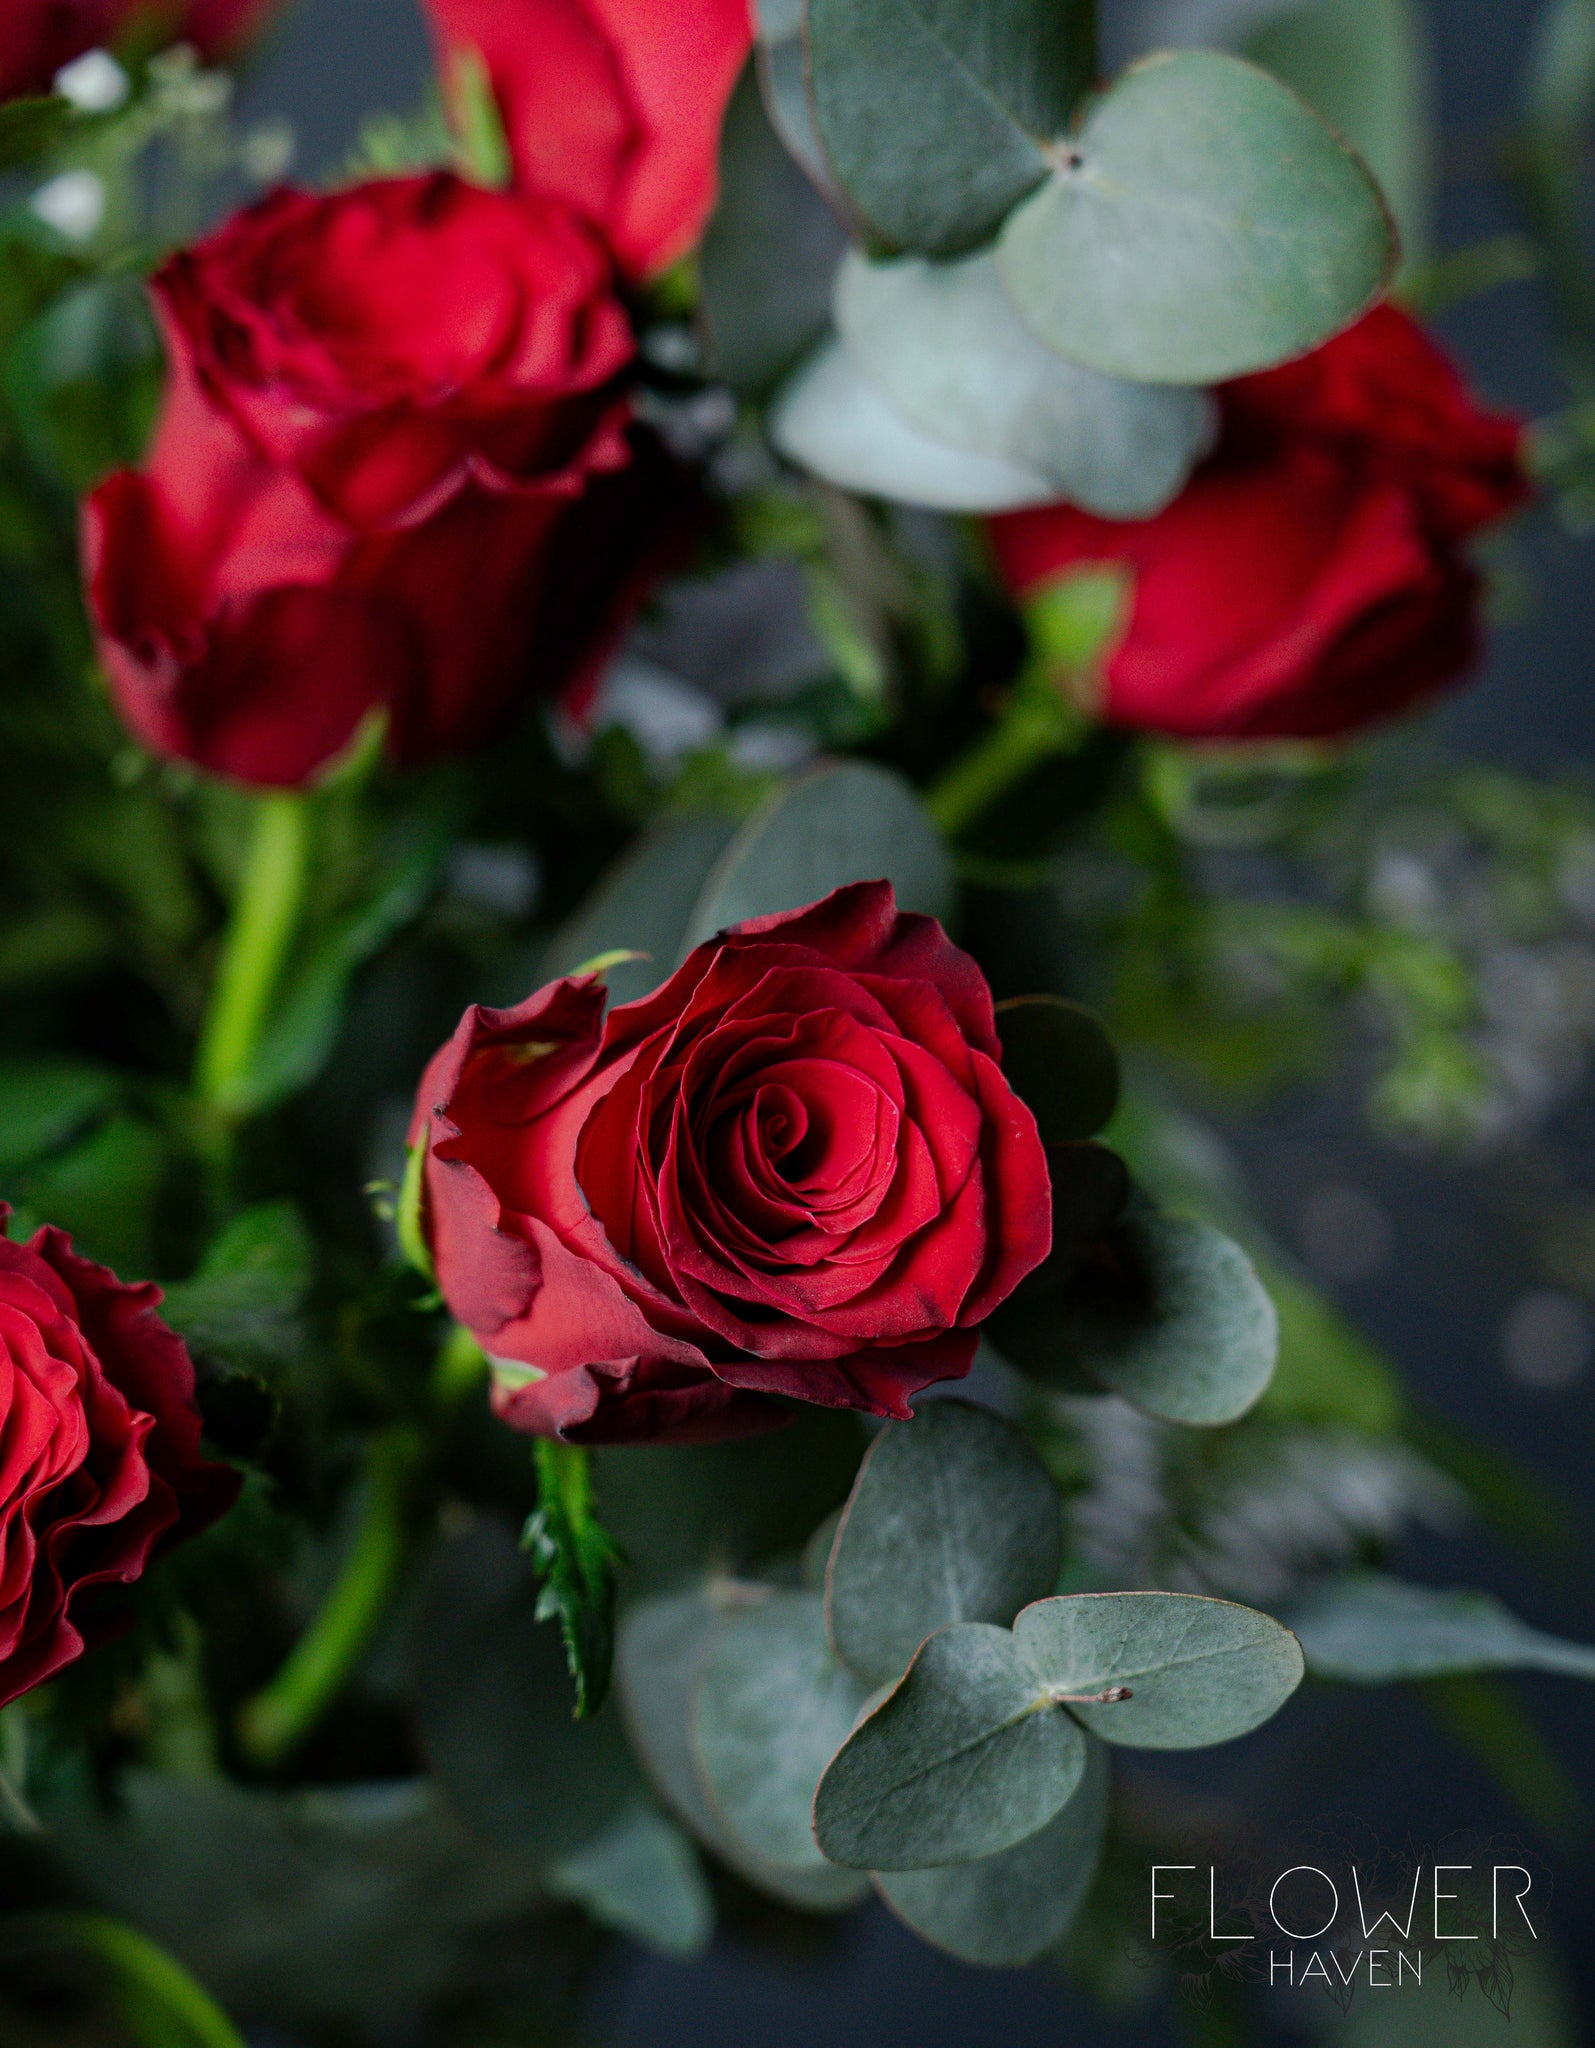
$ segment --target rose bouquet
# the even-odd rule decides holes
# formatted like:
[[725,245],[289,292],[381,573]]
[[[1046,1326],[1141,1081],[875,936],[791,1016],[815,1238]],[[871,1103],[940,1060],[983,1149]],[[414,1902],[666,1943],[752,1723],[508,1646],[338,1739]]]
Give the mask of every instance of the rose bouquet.
[[[430,1],[434,81],[424,107],[372,121],[337,174],[293,181],[281,128],[234,118],[226,80],[268,8],[15,4],[0,27],[0,985],[0,1762],[6,2039],[455,2043],[570,2038],[608,1936],[693,1958],[716,1929],[835,1918],[875,1895],[921,1940],[972,1967],[1049,1966],[1103,2000],[1195,1980],[1202,2038],[1272,2039],[1265,1999],[1214,1923],[1172,1957],[1142,1925],[1145,1872],[1212,1863],[1208,1753],[1268,1726],[1278,1755],[1313,1725],[1297,1694],[1418,1680],[1515,1789],[1537,1733],[1486,1673],[1595,1674],[1595,1649],[1535,1631],[1488,1597],[1394,1575],[1399,1541],[1486,1507],[1531,1519],[1534,1487],[1432,1420],[1251,1204],[1197,1109],[1222,1087],[1359,1065],[1376,1127],[1478,1151],[1555,1106],[1544,1027],[1490,1006],[1494,958],[1569,959],[1595,810],[1572,785],[1419,762],[1390,731],[1478,663],[1489,560],[1533,499],[1576,521],[1590,461],[1585,409],[1530,428],[1474,395],[1420,311],[1513,267],[1546,266],[1577,388],[1581,276],[1563,45],[1546,30],[1516,163],[1530,232],[1439,262],[1427,252],[1421,37],[1406,7],[1236,7],[1113,70],[1089,0]],[[1402,845],[1417,793],[1445,822],[1454,889]],[[1497,1930],[1452,1976],[1494,1999],[1512,1954]]]

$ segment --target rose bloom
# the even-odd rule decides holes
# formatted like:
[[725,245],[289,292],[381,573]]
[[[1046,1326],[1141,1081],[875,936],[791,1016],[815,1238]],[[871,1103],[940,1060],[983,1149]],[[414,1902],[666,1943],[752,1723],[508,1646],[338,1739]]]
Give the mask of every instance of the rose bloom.
[[56,71],[93,48],[117,45],[128,37],[142,40],[153,32],[168,41],[187,40],[209,61],[232,55],[264,22],[278,0],[4,0],[0,8],[0,99],[49,92]]
[[889,883],[855,884],[800,912],[755,920],[702,945],[653,995],[605,1014],[605,991],[594,976],[555,981],[512,1010],[471,1009],[421,1081],[410,1142],[424,1145],[423,1222],[444,1299],[495,1362],[495,1406],[518,1429],[585,1442],[711,1438],[774,1425],[785,1412],[774,1396],[904,1418],[913,1392],[969,1370],[981,1322],[1048,1253],[1051,1241],[1050,1177],[1034,1118],[1002,1077],[991,995],[978,968],[930,918],[899,913]]
[[85,556],[90,602],[116,702],[147,745],[254,783],[294,785],[339,753],[371,710],[387,711],[393,756],[405,764],[482,740],[537,665],[540,606],[566,511],[594,479],[615,476],[628,462],[627,404],[616,383],[633,350],[603,252],[561,206],[487,191],[443,173],[371,183],[325,197],[284,191],[248,210],[158,273],[153,290],[171,364],[163,414],[145,467],[108,478],[85,507]]
[[1172,505],[1148,520],[1114,523],[1063,505],[1007,514],[989,522],[1000,574],[1020,599],[1076,568],[1119,565],[1130,571],[1135,589],[1126,627],[1107,661],[1098,713],[1110,723],[1194,737],[1328,737],[1394,714],[1458,678],[1477,655],[1479,581],[1462,544],[1527,498],[1520,422],[1475,406],[1447,358],[1407,315],[1386,304],[1309,357],[1223,388],[1221,444]]
[[622,269],[636,277],[652,277],[695,245],[715,203],[721,118],[753,39],[749,0],[695,0],[678,7],[654,0],[425,0],[445,63],[454,49],[475,49],[484,61],[504,119],[517,180],[525,190],[561,197],[598,228]]
[[0,1204],[0,1706],[55,1674],[116,1627],[117,1609],[101,1590],[137,1581],[154,1555],[212,1522],[234,1502],[238,1475],[202,1458],[192,1365],[182,1342],[155,1314],[161,1291],[153,1285],[129,1285],[75,1253],[65,1233],[46,1227],[24,1246],[4,1237],[7,1211]]

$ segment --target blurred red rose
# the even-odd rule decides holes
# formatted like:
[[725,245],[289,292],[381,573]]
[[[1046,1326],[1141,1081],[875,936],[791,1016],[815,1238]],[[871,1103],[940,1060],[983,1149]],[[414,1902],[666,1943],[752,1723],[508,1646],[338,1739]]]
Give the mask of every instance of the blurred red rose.
[[181,1340],[157,1317],[158,1287],[122,1284],[111,1272],[76,1255],[65,1233],[45,1227],[25,1247],[4,1237],[8,1212],[0,1205],[0,1684],[0,1707],[71,1663],[115,1626],[119,1616],[95,1589],[134,1582],[158,1552],[211,1523],[233,1503],[240,1482],[229,1468],[202,1459],[192,1364]]
[[693,0],[686,6],[660,5],[657,0],[425,0],[445,62],[453,49],[474,48],[483,58],[504,118],[518,182],[525,190],[560,196],[599,229],[622,269],[636,278],[655,275],[696,244],[715,202],[721,117],[753,39],[749,0]]
[[[282,192],[248,211],[160,272],[154,290],[171,362],[165,410],[146,466],[108,478],[85,507],[85,555],[90,601],[113,691],[124,716],[149,746],[254,783],[296,784],[338,753],[371,709],[387,710],[393,755],[405,764],[482,740],[536,665],[539,602],[564,511],[589,485],[627,465],[626,402],[614,382],[631,355],[630,333],[597,246],[557,205],[493,193],[441,174],[368,184],[327,198]],[[583,621],[588,642],[607,625],[597,614]],[[615,563],[617,589],[636,561]]]
[[422,1078],[410,1142],[426,1144],[423,1220],[445,1301],[498,1365],[496,1406],[516,1428],[583,1441],[710,1438],[768,1426],[782,1419],[776,1396],[902,1418],[915,1391],[969,1370],[981,1322],[1047,1254],[1051,1239],[1050,1177],[1034,1119],[1003,1080],[991,995],[978,968],[930,918],[901,914],[886,882],[853,885],[802,911],[753,921],[700,946],[656,993],[604,1015],[604,988],[593,978],[556,981],[510,1011],[471,1010]]
[[1392,715],[1458,678],[1477,654],[1478,579],[1461,544],[1528,498],[1519,422],[1476,407],[1447,358],[1408,316],[1386,304],[1311,356],[1224,388],[1221,445],[1169,508],[1147,521],[1111,522],[1062,505],[1004,515],[989,523],[1001,574],[1023,599],[1078,566],[1122,564],[1134,577],[1133,610],[1107,665],[1100,714],[1110,723],[1194,737],[1329,737]]
[[125,37],[158,35],[164,41],[189,41],[210,61],[233,55],[262,25],[281,0],[5,0],[0,7],[0,99],[49,91],[56,71],[91,49],[117,46]]

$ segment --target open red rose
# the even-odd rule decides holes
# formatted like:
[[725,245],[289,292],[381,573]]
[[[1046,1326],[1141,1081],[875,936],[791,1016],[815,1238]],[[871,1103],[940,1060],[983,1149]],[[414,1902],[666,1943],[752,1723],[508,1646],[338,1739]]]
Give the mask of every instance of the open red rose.
[[1405,314],[1386,304],[1308,358],[1225,387],[1221,445],[1170,507],[1148,520],[1114,523],[1063,505],[1007,514],[989,523],[1000,570],[1014,594],[1024,598],[1077,567],[1122,564],[1135,580],[1129,623],[1107,663],[1100,714],[1111,723],[1197,737],[1320,737],[1340,734],[1398,712],[1458,678],[1476,655],[1478,581],[1461,545],[1528,497],[1518,421],[1478,409],[1443,353]]
[[802,911],[753,921],[700,946],[653,995],[604,1015],[604,989],[594,977],[556,981],[510,1011],[470,1010],[422,1079],[410,1141],[425,1144],[424,1223],[444,1298],[498,1364],[496,1407],[514,1427],[584,1442],[710,1438],[768,1426],[782,1419],[776,1396],[902,1418],[916,1390],[969,1370],[981,1321],[1045,1258],[1052,1242],[1049,1173],[1034,1119],[1002,1078],[991,995],[978,968],[931,919],[899,913],[887,882],[853,885]]
[[[540,642],[552,629],[543,600],[567,510],[594,481],[618,480],[631,452],[614,377],[630,355],[629,332],[596,245],[557,206],[526,203],[441,175],[376,182],[325,198],[278,194],[163,270],[155,288],[172,364],[162,420],[145,467],[108,478],[86,503],[84,547],[90,602],[116,701],[133,729],[155,749],[258,784],[297,784],[336,755],[372,709],[386,710],[394,758],[405,764],[482,741],[526,682],[562,683],[570,660],[611,629],[607,612],[560,623],[561,664],[540,669]],[[636,555],[614,562],[615,589],[635,573]]]
[[694,246],[715,201],[721,120],[752,39],[749,0],[693,0],[686,6],[659,5],[657,0],[425,0],[446,62],[456,48],[475,49],[484,60],[505,121],[518,182],[526,191],[553,194],[570,204],[599,230],[622,268],[635,277],[651,277]]
[[7,1211],[0,1205],[0,1706],[60,1671],[115,1625],[117,1617],[96,1589],[135,1582],[158,1551],[208,1525],[231,1505],[239,1487],[236,1473],[202,1459],[192,1366],[182,1342],[156,1315],[160,1289],[124,1284],[109,1271],[78,1256],[64,1233],[45,1227],[25,1247],[4,1237]]

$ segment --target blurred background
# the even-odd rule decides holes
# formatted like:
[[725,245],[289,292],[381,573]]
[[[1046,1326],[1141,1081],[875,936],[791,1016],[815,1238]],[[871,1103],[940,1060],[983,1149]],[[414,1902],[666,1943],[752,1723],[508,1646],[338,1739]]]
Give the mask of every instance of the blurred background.
[[[1437,1430],[1474,1439],[1523,1469],[1545,1527],[1409,1537],[1398,1565],[1420,1580],[1488,1585],[1539,1627],[1595,1642],[1595,1599],[1584,1526],[1595,1390],[1595,1107],[1583,1073],[1595,1014],[1595,945],[1564,937],[1554,956],[1491,933],[1481,909],[1482,969],[1512,1084],[1489,1128],[1448,1151],[1371,1137],[1355,1060],[1328,1085],[1290,1086],[1260,1105],[1202,1101],[1204,1129],[1222,1139],[1262,1215],[1368,1335],[1390,1351]],[[1283,1869],[1293,1847],[1430,1860],[1446,1844],[1459,1862],[1476,1843],[1542,1872],[1550,1898],[1548,1938],[1522,1959],[1510,2028],[1480,1997],[1339,2017],[1326,1999],[1278,2001],[1277,2033],[1362,2044],[1510,2038],[1522,2048],[1586,2038],[1595,2009],[1595,1725],[1588,1690],[1554,1679],[1523,1679],[1504,1695],[1525,1719],[1481,1731],[1479,1699],[1393,1691],[1315,1694],[1289,1725],[1180,1767],[1143,1766],[1141,1797],[1190,1805],[1194,1825],[1222,1812],[1255,1831],[1269,1866]],[[835,1927],[731,1925],[706,1961],[679,1966],[618,1945],[600,1968],[588,2018],[604,2048],[797,2048],[853,2041],[935,2048],[1052,2042],[1125,2048],[1229,2036],[1147,1998],[1128,1968],[1111,2012],[1082,2000],[1047,1973],[980,1974],[940,1958],[875,1907]],[[1581,775],[1595,759],[1595,695],[1590,678],[1592,541],[1544,516],[1517,529],[1494,562],[1498,621],[1487,668],[1422,728],[1416,752]],[[367,115],[419,102],[430,70],[424,31],[411,0],[301,0],[250,64],[241,89],[248,113],[292,121],[297,175],[314,178],[347,156]],[[1505,155],[1540,0],[1430,0],[1442,181],[1438,253],[1490,243],[1507,253],[1522,222]],[[1524,278],[1438,308],[1434,319],[1483,396],[1533,419],[1561,411],[1573,396],[1540,284]],[[1374,878],[1395,905],[1439,890],[1466,917],[1470,883],[1464,855],[1414,812]],[[1156,37],[1200,35],[1247,0],[1104,0],[1113,59]],[[1510,1759],[1493,1774],[1469,1752],[1470,1734]]]

